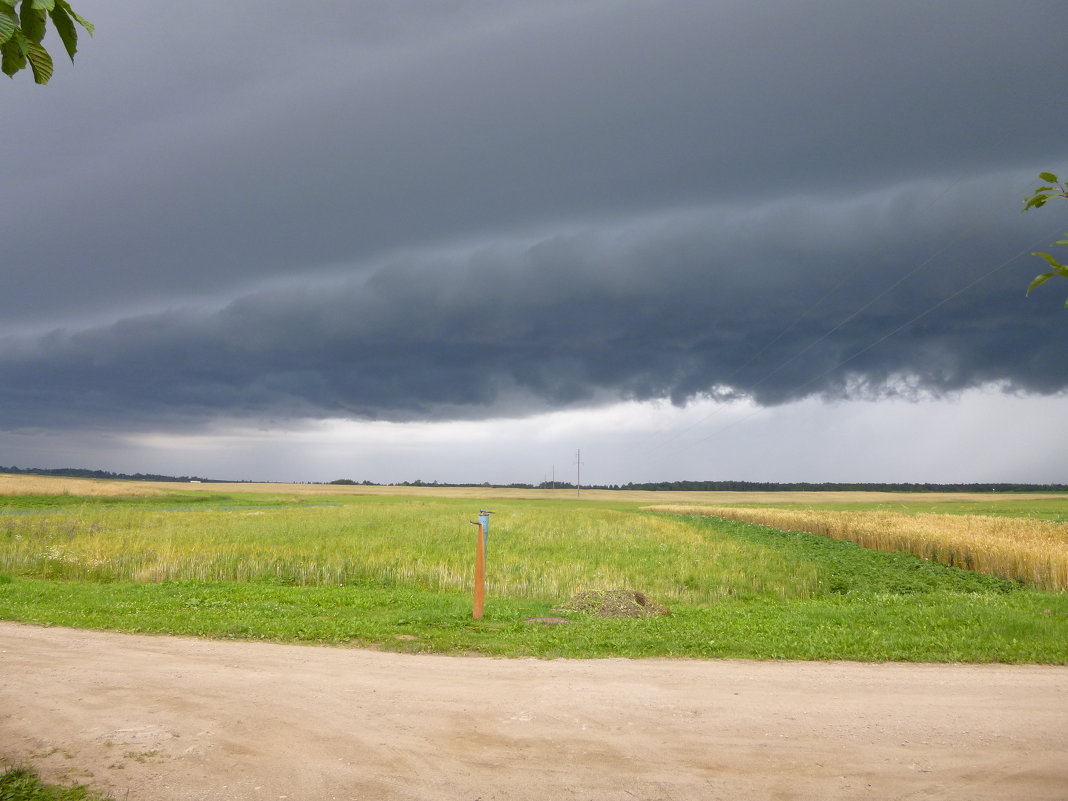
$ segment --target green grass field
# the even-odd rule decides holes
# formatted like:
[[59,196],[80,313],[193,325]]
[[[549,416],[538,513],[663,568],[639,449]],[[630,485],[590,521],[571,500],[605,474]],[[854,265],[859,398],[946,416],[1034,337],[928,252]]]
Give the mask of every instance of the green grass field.
[[33,769],[26,767],[7,768],[0,773],[0,801],[111,801],[82,785],[66,786],[43,783]]
[[[1068,596],[898,553],[884,553],[827,538],[725,520],[641,512],[637,503],[551,499],[545,500],[235,492],[186,491],[132,496],[24,494],[0,495],[0,618],[31,623],[142,632],[362,646],[404,651],[547,657],[646,656],[1068,663]],[[548,616],[580,590],[638,589],[672,610],[670,616],[616,619],[569,614],[570,624],[549,625],[527,619]],[[486,616],[479,622],[470,618],[476,528],[469,524],[482,505],[494,510],[489,549]],[[1068,505],[1064,498],[998,502],[1002,514],[1058,521]],[[936,510],[975,513],[958,500]]]

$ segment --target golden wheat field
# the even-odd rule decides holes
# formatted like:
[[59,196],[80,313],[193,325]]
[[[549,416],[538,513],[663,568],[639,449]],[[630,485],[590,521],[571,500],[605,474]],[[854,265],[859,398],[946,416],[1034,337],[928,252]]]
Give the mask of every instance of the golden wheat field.
[[677,514],[698,514],[769,526],[782,530],[799,531],[855,542],[866,547],[886,551],[905,551],[933,561],[1025,582],[1047,590],[1068,590],[1068,524],[1029,519],[972,515],[923,514],[909,515],[877,511],[840,511],[683,505],[657,505],[646,509]]

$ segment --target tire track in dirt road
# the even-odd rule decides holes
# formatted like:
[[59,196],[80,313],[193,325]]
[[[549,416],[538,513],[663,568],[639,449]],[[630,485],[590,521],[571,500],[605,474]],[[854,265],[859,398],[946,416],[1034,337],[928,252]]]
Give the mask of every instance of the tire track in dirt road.
[[1068,796],[1068,668],[1043,666],[887,664],[665,660],[518,660],[406,655],[364,650],[128,635],[0,623],[0,759],[31,762],[47,778],[86,782],[130,801],[310,801],[382,799],[487,801],[765,799],[826,801],[857,798],[1064,801]]

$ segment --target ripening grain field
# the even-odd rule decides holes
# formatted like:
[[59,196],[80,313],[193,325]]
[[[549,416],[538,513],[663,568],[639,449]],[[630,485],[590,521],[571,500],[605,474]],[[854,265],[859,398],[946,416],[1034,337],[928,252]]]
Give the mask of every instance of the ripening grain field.
[[[261,582],[300,586],[374,585],[387,587],[408,586],[429,591],[458,591],[470,586],[474,529],[469,522],[479,509],[464,501],[398,499],[391,502],[273,508],[193,509],[134,506],[93,507],[0,516],[0,573],[46,579],[145,583],[202,581]],[[708,538],[682,520],[590,506],[574,508],[526,503],[511,507],[506,503],[493,518],[488,592],[501,596],[552,600],[565,598],[578,590],[641,586],[645,591],[674,600],[705,602],[732,596],[810,597],[817,582],[814,568],[800,569],[780,554],[724,538]]]
[[[0,619],[132,631],[370,646],[396,650],[531,656],[659,656],[1068,663],[1068,596],[1054,587],[1038,555],[1054,553],[1063,524],[1048,530],[1018,516],[1048,499],[1015,498],[1001,519],[1005,532],[1030,531],[1031,563],[1016,555],[1015,572],[974,570],[1024,552],[1024,535],[992,535],[972,541],[967,552],[953,538],[973,524],[966,517],[911,515],[914,536],[935,546],[922,556],[902,552],[889,518],[879,510],[849,513],[883,539],[865,548],[830,533],[786,532],[753,523],[694,513],[694,505],[659,511],[642,510],[637,500],[606,492],[592,498],[556,493],[501,493],[493,499],[445,491],[337,489],[318,486],[164,485],[15,478],[0,482]],[[547,625],[538,619],[553,616],[579,591],[638,589],[672,611],[670,616],[614,619],[568,613],[569,624]],[[485,619],[470,618],[476,529],[469,524],[481,508],[492,508]],[[842,512],[817,511],[815,519],[832,520]],[[864,503],[888,501],[865,492]],[[973,501],[954,497],[965,512]]]
[[902,551],[939,563],[1019,581],[1043,589],[1061,591],[1068,590],[1068,524],[1028,518],[962,514],[905,514],[881,511],[841,511],[765,508],[713,507],[696,505],[646,506],[651,511],[703,515],[773,527],[780,530],[799,531],[857,543],[865,547],[888,552]]

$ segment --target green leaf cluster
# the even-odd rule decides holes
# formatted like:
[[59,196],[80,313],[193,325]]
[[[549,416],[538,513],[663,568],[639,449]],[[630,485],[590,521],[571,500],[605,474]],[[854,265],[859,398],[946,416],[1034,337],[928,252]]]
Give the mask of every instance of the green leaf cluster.
[[50,18],[72,62],[77,49],[77,29],[75,22],[92,35],[95,26],[74,11],[67,0],[0,0],[0,71],[11,77],[29,65],[36,83],[47,84],[53,73],[53,60],[42,42],[47,30],[47,22]]
[[1025,199],[1025,210],[1042,207],[1051,199],[1055,197],[1068,197],[1068,189],[1059,179],[1057,175],[1049,172],[1041,172],[1038,177],[1047,185],[1038,186],[1033,192],[1031,196]]
[[[1060,180],[1057,175],[1049,172],[1041,172],[1039,177],[1043,184],[1036,188],[1030,197],[1025,199],[1024,210],[1043,207],[1048,201],[1056,197],[1068,198],[1068,185]],[[1035,277],[1027,288],[1027,294],[1037,287],[1045,283],[1055,276],[1068,277],[1068,265],[1062,263],[1049,253],[1037,252],[1031,254],[1045,260],[1049,266],[1050,270]],[[1068,239],[1061,239],[1052,244],[1060,246],[1068,246]],[[1068,309],[1068,299],[1064,305]]]

